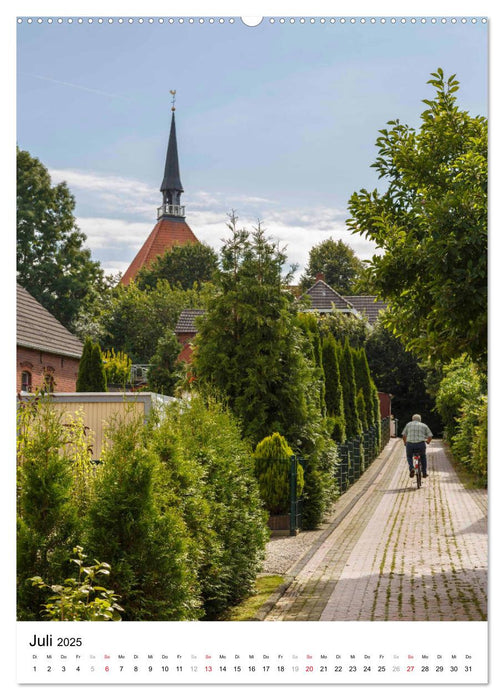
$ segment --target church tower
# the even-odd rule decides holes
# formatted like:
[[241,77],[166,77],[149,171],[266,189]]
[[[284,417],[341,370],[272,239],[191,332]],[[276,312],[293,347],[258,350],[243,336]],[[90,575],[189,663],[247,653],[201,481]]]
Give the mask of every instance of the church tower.
[[[181,194],[184,192],[180,178],[175,120],[175,107],[173,103],[170,132],[166,157],[163,180],[160,189],[162,196],[162,203],[157,212],[157,222],[149,236],[131,263],[121,279],[121,283],[126,285],[135,278],[141,267],[148,267],[154,263],[158,255],[162,255],[176,245],[194,244],[199,242],[185,220],[185,206],[180,204]],[[173,96],[176,91],[172,91]]]

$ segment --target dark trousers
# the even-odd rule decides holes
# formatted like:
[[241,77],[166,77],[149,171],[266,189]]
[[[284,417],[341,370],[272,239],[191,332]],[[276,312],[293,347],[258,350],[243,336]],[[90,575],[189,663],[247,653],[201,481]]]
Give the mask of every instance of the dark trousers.
[[426,444],[423,440],[422,442],[414,443],[406,442],[406,453],[408,465],[410,470],[413,469],[413,453],[419,453],[420,455],[422,472],[424,476],[427,472]]

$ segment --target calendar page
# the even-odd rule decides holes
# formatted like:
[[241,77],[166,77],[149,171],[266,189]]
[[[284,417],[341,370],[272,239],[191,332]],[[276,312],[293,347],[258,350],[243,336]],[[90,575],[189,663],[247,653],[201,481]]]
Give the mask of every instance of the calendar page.
[[16,682],[19,693],[88,686],[198,686],[309,686],[338,692],[336,686],[487,686],[489,682],[488,562],[487,153],[489,19],[476,7],[449,15],[375,7],[364,14],[338,7],[218,12],[127,3],[113,8],[16,9],[15,24],[17,185],[16,375],[16,486],[16,642]]

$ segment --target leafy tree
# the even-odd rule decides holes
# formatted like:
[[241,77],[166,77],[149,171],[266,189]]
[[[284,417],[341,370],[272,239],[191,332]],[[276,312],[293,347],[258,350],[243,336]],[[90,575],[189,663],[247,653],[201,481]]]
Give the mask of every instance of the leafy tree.
[[92,304],[94,298],[108,286],[99,262],[92,261],[90,250],[84,247],[86,237],[76,225],[74,214],[75,201],[65,182],[53,186],[47,169],[39,160],[17,148],[17,260],[18,282],[65,326],[72,329],[79,312]]
[[155,287],[143,290],[133,281],[128,286],[120,285],[115,289],[109,304],[105,311],[101,314],[99,321],[101,328],[99,332],[104,347],[126,352],[134,363],[149,363],[150,359],[156,352],[158,341],[168,329],[174,330],[181,312],[184,308],[204,308],[205,291],[173,289],[167,280],[159,280]]
[[349,314],[335,311],[321,316],[318,323],[320,332],[323,337],[327,335],[333,335],[336,340],[344,344],[346,338],[348,338],[349,342],[352,347],[359,347],[363,345],[370,334],[370,330],[366,320],[353,314]]
[[379,154],[372,166],[389,184],[385,192],[361,190],[353,194],[349,203],[351,217],[347,223],[352,231],[373,240],[384,253],[372,257],[371,268],[379,296],[386,300],[390,311],[386,324],[407,347],[425,361],[448,360],[465,352],[475,361],[485,363],[487,348],[486,320],[487,316],[487,120],[480,116],[473,117],[458,107],[455,94],[460,85],[453,75],[446,79],[439,68],[428,82],[437,91],[434,99],[424,100],[428,108],[421,114],[421,126],[416,130],[395,120],[388,123],[389,127],[381,130],[377,143]]
[[379,320],[374,326],[372,332],[364,345],[371,375],[378,390],[393,395],[392,406],[393,413],[399,422],[400,430],[410,420],[413,413],[420,413],[425,421],[431,428],[434,434],[440,433],[441,429],[439,417],[435,409],[434,401],[427,388],[428,375],[424,367],[420,364],[418,359],[412,352],[405,349],[403,343]]
[[199,383],[211,386],[228,399],[229,404],[241,421],[244,433],[255,444],[271,433],[280,432],[293,445],[308,449],[309,442],[313,446],[314,434],[321,422],[319,398],[314,396],[311,390],[314,381],[313,366],[308,360],[304,351],[305,340],[297,324],[295,301],[291,294],[285,290],[282,269],[286,259],[284,252],[268,240],[260,225],[251,233],[245,230],[237,230],[235,217],[229,225],[232,234],[221,250],[221,268],[215,277],[216,293],[209,301],[207,313],[197,321],[199,328],[193,360]]
[[158,340],[156,352],[150,361],[150,365],[147,378],[148,382],[149,390],[170,396],[173,396],[175,386],[179,378],[179,367],[178,356],[182,347],[178,341],[175,334],[171,329],[167,329],[166,333]]
[[341,295],[354,293],[356,283],[363,271],[364,265],[351,248],[341,240],[336,241],[330,238],[313,247],[310,251],[308,264],[300,281],[302,287],[305,291],[314,284],[318,273],[323,273],[325,282]]
[[79,364],[79,368],[76,386],[77,392],[103,392],[107,390],[106,376],[105,369],[99,345],[95,343],[88,337],[84,344],[83,353]]
[[140,289],[155,288],[158,280],[163,279],[167,280],[173,288],[180,286],[184,290],[192,289],[195,285],[199,288],[202,283],[211,281],[213,275],[217,268],[218,256],[210,246],[200,243],[177,245],[167,251],[161,256],[157,256],[156,260],[151,266],[142,268],[137,275],[137,282]]

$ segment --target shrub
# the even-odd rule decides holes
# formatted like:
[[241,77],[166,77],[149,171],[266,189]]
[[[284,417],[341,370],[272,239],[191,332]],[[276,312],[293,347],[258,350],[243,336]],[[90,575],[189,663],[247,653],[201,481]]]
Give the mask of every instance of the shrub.
[[72,463],[64,451],[67,435],[59,414],[53,410],[45,399],[35,399],[25,403],[20,403],[18,413],[17,477],[18,487],[17,514],[17,586],[18,620],[38,620],[43,599],[40,591],[33,588],[28,581],[30,577],[38,575],[54,580],[63,580],[69,572],[68,553],[78,541],[80,526],[75,502],[72,496]]
[[168,407],[166,414],[156,431],[156,448],[162,462],[160,476],[172,485],[176,497],[184,502],[182,514],[197,546],[194,555],[206,619],[218,619],[228,607],[237,603],[252,591],[257,574],[260,570],[268,534],[266,526],[266,514],[262,507],[258,486],[254,476],[254,465],[249,445],[241,437],[240,426],[230,411],[214,399],[192,395],[190,402],[177,402]]
[[110,585],[121,597],[126,620],[176,620],[193,619],[198,616],[199,607],[197,582],[188,556],[190,550],[186,525],[177,509],[168,507],[162,512],[157,508],[153,491],[153,479],[158,460],[154,451],[145,444],[145,433],[141,417],[126,416],[112,425],[108,435],[108,444],[102,455],[103,464],[95,482],[94,495],[89,511],[86,546],[96,557],[109,563],[112,567]]
[[465,354],[448,364],[443,370],[444,376],[440,384],[436,398],[436,407],[440,414],[444,424],[446,440],[451,441],[457,429],[457,420],[465,400],[476,401],[482,392],[482,378],[476,366]]
[[477,400],[467,399],[463,402],[455,431],[451,441],[452,452],[458,461],[468,470],[485,482],[487,475],[487,396],[479,396]]
[[[261,495],[266,507],[271,514],[281,514],[289,512],[290,496],[290,473],[291,457],[294,453],[285,440],[279,433],[275,433],[265,438],[258,444],[254,453],[255,471]],[[297,497],[299,498],[303,490],[304,482],[302,465],[298,464],[297,469]]]
[[105,351],[103,354],[103,359],[107,385],[118,385],[124,388],[130,381],[130,377],[132,362],[130,357],[124,352],[120,350],[116,353],[114,349]]
[[338,452],[336,444],[330,439],[320,440],[317,450],[310,459],[303,463],[304,469],[304,483],[302,517],[302,525],[304,529],[314,529],[318,527],[334,501],[338,498],[339,493],[337,484]]
[[54,621],[117,621],[122,620],[120,614],[123,610],[117,601],[119,597],[113,591],[97,585],[97,578],[101,576],[108,576],[110,572],[110,567],[107,563],[95,561],[94,565],[85,565],[84,560],[85,555],[82,547],[78,546],[73,549],[74,556],[79,558],[69,560],[78,566],[78,578],[66,578],[63,584],[48,585],[40,576],[31,577],[31,584],[41,589],[49,589],[53,594],[42,607],[46,610],[44,616]]

